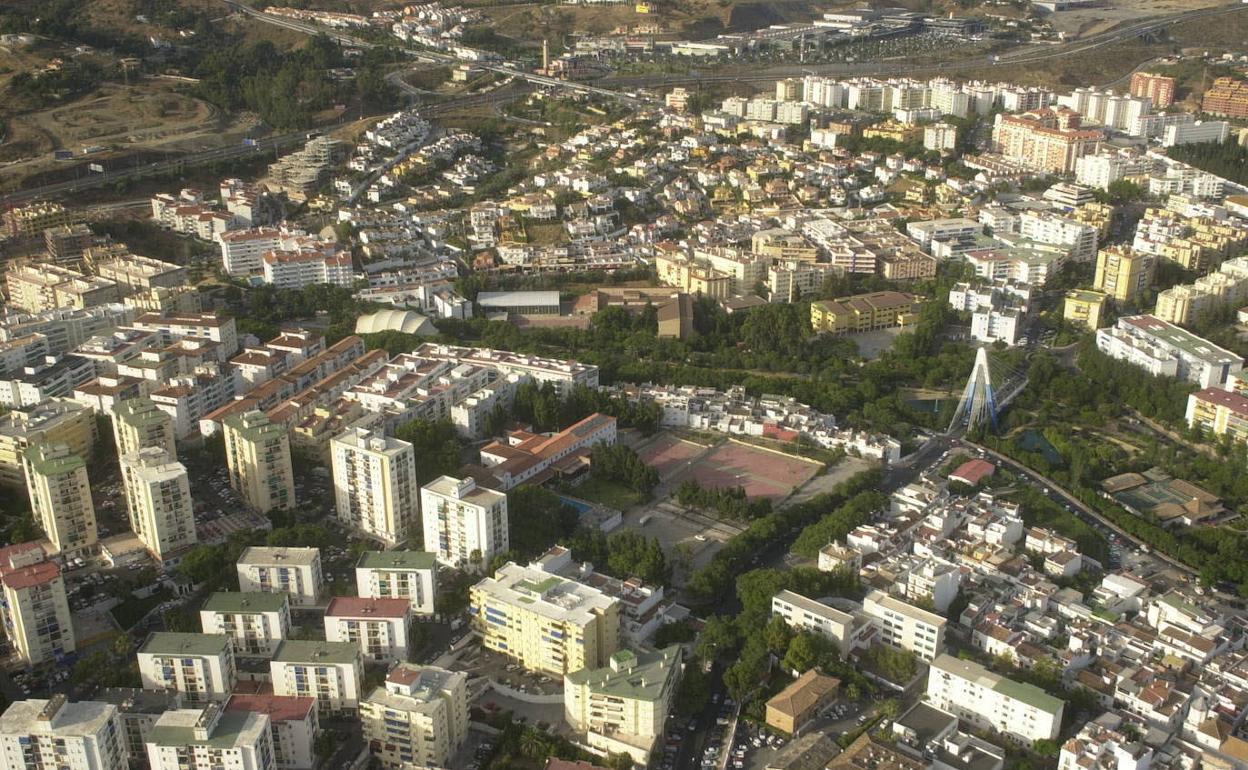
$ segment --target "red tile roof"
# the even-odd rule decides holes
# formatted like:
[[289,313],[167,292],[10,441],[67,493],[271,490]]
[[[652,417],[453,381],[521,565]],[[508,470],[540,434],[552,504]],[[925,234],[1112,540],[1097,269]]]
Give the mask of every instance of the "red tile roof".
[[407,599],[387,598],[335,597],[330,603],[326,611],[326,617],[405,617],[410,611],[410,603]]
[[959,466],[954,472],[949,475],[950,479],[963,481],[973,486],[977,485],[981,480],[992,475],[995,471],[995,467],[992,463],[982,459],[972,459]]
[[304,721],[316,705],[316,699],[311,697],[283,696],[268,694],[236,694],[232,695],[226,705],[226,711],[249,712],[268,715],[272,722],[293,721]]

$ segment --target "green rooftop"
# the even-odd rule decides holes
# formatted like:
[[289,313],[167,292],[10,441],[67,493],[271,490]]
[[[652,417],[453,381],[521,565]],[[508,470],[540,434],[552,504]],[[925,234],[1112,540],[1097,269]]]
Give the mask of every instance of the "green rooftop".
[[233,613],[246,613],[279,612],[288,604],[289,599],[287,593],[225,592],[215,592],[209,596],[201,607],[202,611]]
[[991,689],[1008,697],[1026,704],[1041,711],[1055,715],[1061,712],[1064,706],[1064,701],[1048,694],[1043,690],[1031,684],[1017,682],[1002,676]]
[[357,564],[357,568],[404,570],[425,570],[434,569],[436,564],[435,554],[423,551],[395,550],[393,551],[369,551],[362,554]]
[[678,669],[681,661],[680,645],[673,645],[656,652],[638,654],[624,649],[612,655],[610,665],[599,669],[584,669],[565,675],[571,684],[588,686],[592,692],[626,699],[652,701],[660,699],[674,671]]
[[536,583],[528,580],[521,580],[516,584],[516,588],[541,595],[553,587],[562,583],[563,579],[557,576],[552,576]]
[[27,449],[24,455],[26,461],[35,472],[43,476],[59,476],[68,474],[86,466],[84,460],[76,454],[69,453],[69,448],[62,444],[47,445],[43,444],[38,444]]
[[[251,712],[240,712],[228,711],[221,714],[212,731],[211,736],[206,739],[196,739],[194,724],[157,724],[151,728],[148,738],[150,742],[164,746],[197,746],[225,750],[248,744],[250,740],[239,741],[243,731],[255,731],[256,715]],[[164,721],[175,721],[165,718]]]
[[361,660],[361,649],[358,644],[351,642],[337,642],[294,640],[286,640],[281,643],[274,654],[273,661],[286,663],[329,664],[350,664]]
[[249,412],[231,414],[223,420],[224,426],[239,433],[248,441],[256,442],[277,437],[283,437],[287,435],[286,429],[283,425],[271,422],[266,414],[257,410]]
[[230,645],[229,637],[223,634],[213,634],[174,632],[155,632],[150,635],[139,650],[140,653],[163,655],[217,655],[228,649]]

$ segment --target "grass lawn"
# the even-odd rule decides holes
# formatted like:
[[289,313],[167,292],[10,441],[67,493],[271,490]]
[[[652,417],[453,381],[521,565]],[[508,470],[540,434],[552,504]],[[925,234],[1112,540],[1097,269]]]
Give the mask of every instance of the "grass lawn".
[[169,598],[167,591],[161,590],[155,592],[147,598],[143,599],[130,597],[115,607],[110,611],[113,617],[121,628],[128,630],[140,621],[149,611]]
[[591,477],[572,489],[571,493],[583,499],[623,511],[646,502],[646,497],[621,483],[609,480],[597,479]]

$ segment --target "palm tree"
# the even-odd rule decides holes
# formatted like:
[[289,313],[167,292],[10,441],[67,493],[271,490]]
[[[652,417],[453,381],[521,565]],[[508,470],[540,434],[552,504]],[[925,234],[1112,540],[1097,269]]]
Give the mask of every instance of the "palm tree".
[[549,746],[547,738],[544,734],[537,730],[531,728],[525,730],[520,739],[520,745],[521,753],[528,758],[539,759],[547,755]]

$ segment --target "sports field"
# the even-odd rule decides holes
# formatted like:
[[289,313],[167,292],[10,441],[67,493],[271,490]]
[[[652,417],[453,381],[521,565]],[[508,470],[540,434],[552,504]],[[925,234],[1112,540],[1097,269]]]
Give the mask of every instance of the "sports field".
[[639,454],[641,460],[657,470],[662,480],[666,482],[674,475],[685,468],[689,461],[707,450],[706,446],[682,439],[670,434],[665,434],[657,437],[642,449]]
[[783,498],[818,474],[822,465],[815,461],[728,441],[699,459],[693,466],[690,476],[705,488],[744,487],[747,497]]

